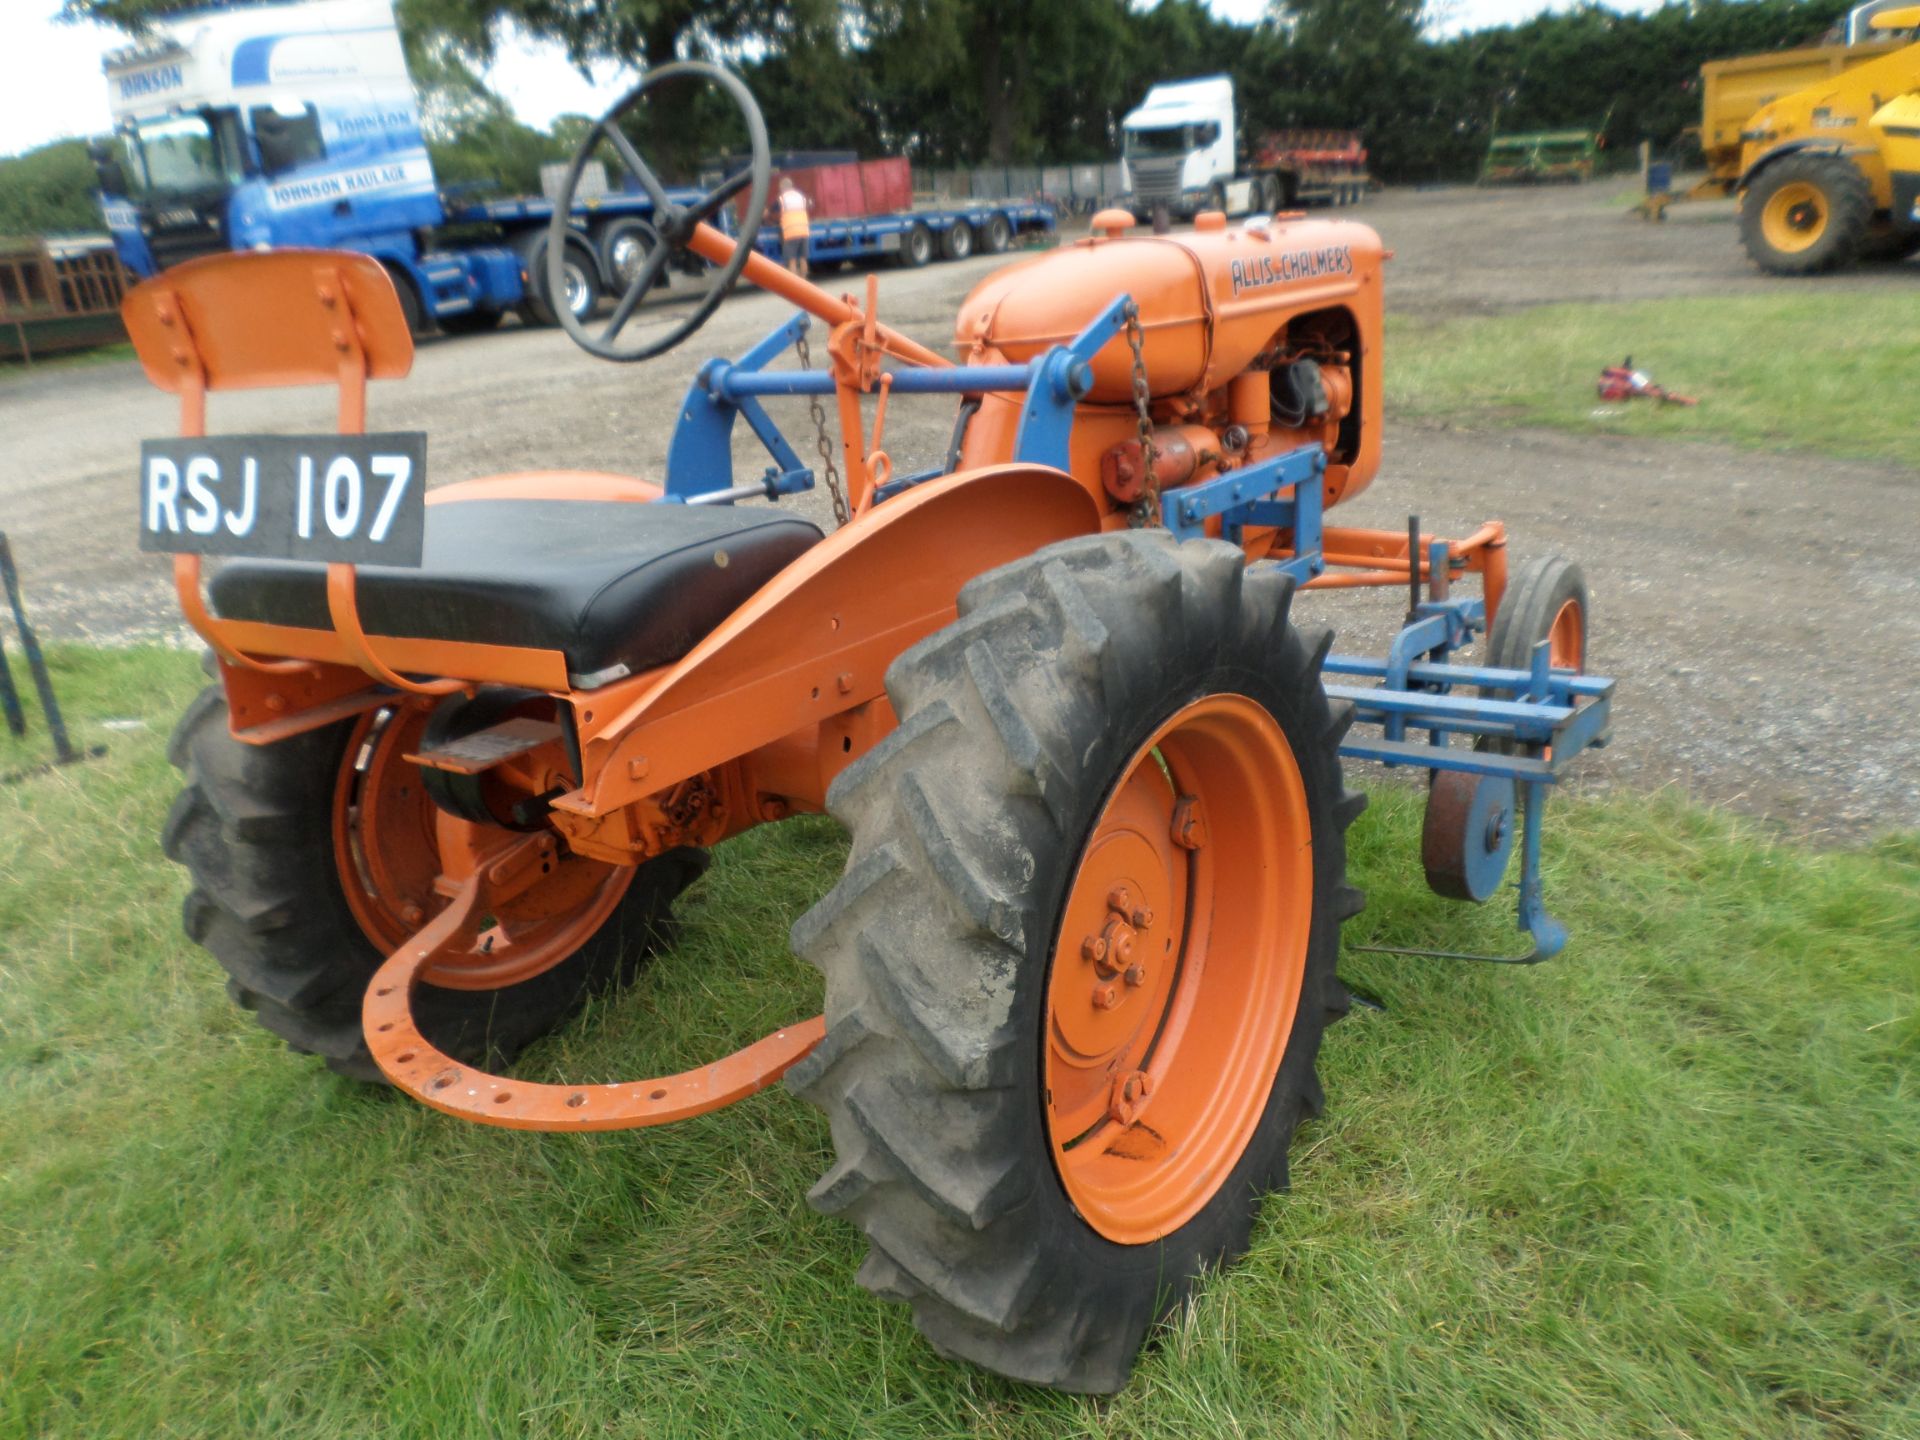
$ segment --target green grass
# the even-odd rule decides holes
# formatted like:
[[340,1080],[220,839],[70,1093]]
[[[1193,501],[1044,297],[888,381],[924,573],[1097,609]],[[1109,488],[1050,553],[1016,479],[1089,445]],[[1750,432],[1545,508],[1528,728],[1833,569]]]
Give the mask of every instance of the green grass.
[[[162,756],[165,726],[200,678],[187,655],[58,652],[63,694],[107,756],[0,790],[0,1436],[997,1436],[1908,1437],[1920,1434],[1920,1088],[1920,841],[1896,837],[1862,853],[1806,854],[1666,800],[1560,804],[1549,843],[1550,892],[1575,937],[1564,959],[1530,971],[1347,955],[1342,970],[1391,1008],[1356,1014],[1331,1035],[1323,1064],[1332,1108],[1296,1142],[1294,1194],[1267,1205],[1246,1262],[1207,1283],[1111,1403],[1035,1393],[938,1360],[900,1312],[855,1289],[856,1237],[804,1205],[829,1143],[816,1114],[779,1090],[675,1128],[588,1138],[484,1131],[333,1078],[255,1029],[176,927],[182,882],[153,839],[176,783]],[[530,1074],[605,1079],[673,1070],[817,1007],[817,981],[784,947],[788,920],[833,880],[843,849],[830,824],[806,820],[735,841],[689,898],[685,940],[637,985],[528,1059]],[[1373,897],[1351,938],[1513,948],[1507,915],[1433,901],[1418,880],[1416,804],[1389,790],[1354,830],[1353,871]],[[104,732],[99,717],[132,714],[151,728]]]
[[[1542,306],[1489,317],[1432,321],[1388,317],[1386,358],[1387,412],[1551,426],[1574,431],[1722,441],[1755,448],[1814,450],[1826,454],[1920,465],[1920,432],[1911,419],[1911,377],[1920,370],[1920,293],[1905,274],[1890,274],[1884,289],[1844,291],[1814,282],[1783,282],[1769,293],[1622,303]],[[1701,400],[1693,410],[1640,400],[1605,406],[1595,395],[1599,372],[1627,357],[1669,388]]]

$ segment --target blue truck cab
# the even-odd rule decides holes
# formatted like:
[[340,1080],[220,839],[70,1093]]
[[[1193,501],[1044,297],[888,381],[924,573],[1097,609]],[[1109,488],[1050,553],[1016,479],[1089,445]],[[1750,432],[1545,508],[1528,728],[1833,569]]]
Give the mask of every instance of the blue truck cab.
[[[193,256],[230,250],[312,247],[352,249],[378,257],[392,273],[413,319],[472,329],[519,305],[544,319],[544,249],[550,206],[517,202],[512,220],[491,225],[488,243],[439,244],[436,232],[451,219],[470,226],[485,213],[449,216],[439,194],[390,0],[303,0],[293,4],[214,8],[158,20],[144,42],[109,55],[104,64],[116,130],[113,148],[97,155],[103,214],[124,264],[143,277]],[[607,228],[622,218],[643,226],[652,204],[643,196],[613,196],[579,219],[568,257],[568,303],[587,307],[617,278]]]
[[[387,266],[413,326],[459,332],[487,329],[511,309],[533,323],[554,323],[545,256],[554,205],[535,195],[449,202],[438,188],[391,0],[293,0],[289,3],[219,5],[154,20],[143,40],[104,59],[115,140],[94,152],[104,218],[124,265],[143,278],[198,255],[300,246],[361,251]],[[909,265],[1006,248],[1019,235],[1052,230],[1055,217],[1045,205],[1000,201],[815,222],[809,256],[818,263],[890,259]],[[567,289],[559,301],[584,318],[606,293],[625,293],[658,240],[651,201],[644,193],[608,191],[575,199],[563,267]],[[778,255],[778,227],[761,227],[759,247]],[[705,263],[688,255],[673,264],[697,273]],[[669,190],[676,202],[699,194]]]

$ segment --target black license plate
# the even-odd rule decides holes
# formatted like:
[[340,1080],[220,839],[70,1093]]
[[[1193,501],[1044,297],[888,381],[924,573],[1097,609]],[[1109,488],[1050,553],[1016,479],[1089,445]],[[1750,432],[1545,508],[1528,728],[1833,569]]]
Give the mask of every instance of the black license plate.
[[139,468],[140,548],[144,550],[418,567],[423,549],[426,436],[419,432],[354,435],[228,435],[143,441]]

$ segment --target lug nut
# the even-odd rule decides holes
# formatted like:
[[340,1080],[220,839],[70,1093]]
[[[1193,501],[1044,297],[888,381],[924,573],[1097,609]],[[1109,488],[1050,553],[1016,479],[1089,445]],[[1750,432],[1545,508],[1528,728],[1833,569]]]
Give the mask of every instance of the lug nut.
[[1141,931],[1150,928],[1153,918],[1153,912],[1149,909],[1143,907],[1132,911],[1130,917],[1132,926]]
[[1097,1009],[1106,1010],[1114,1008],[1119,1002],[1119,993],[1113,984],[1103,984],[1094,987],[1092,994],[1093,1005]]
[[1130,892],[1125,885],[1116,885],[1110,892],[1108,898],[1108,907],[1124,916],[1132,910],[1132,901]]
[[1090,934],[1083,939],[1081,953],[1084,959],[1091,962],[1098,962],[1106,958],[1108,951],[1107,941],[1102,936]]
[[1134,963],[1128,967],[1124,973],[1124,979],[1129,986],[1138,987],[1144,984],[1146,977],[1146,972],[1143,966]]

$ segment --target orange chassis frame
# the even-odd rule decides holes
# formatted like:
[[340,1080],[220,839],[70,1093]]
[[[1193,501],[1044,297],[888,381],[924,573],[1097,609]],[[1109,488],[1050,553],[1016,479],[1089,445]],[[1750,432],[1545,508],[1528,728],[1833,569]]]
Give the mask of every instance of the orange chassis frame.
[[[677,662],[589,690],[574,689],[559,651],[366,635],[357,611],[353,565],[328,566],[329,631],[215,618],[203,599],[200,556],[173,555],[174,582],[185,618],[217,655],[236,739],[262,745],[396,703],[416,703],[490,683],[544,690],[573,711],[578,786],[555,800],[551,820],[574,852],[625,866],[677,844],[707,844],[798,811],[821,811],[831,779],[894,728],[883,672],[901,651],[955,619],[957,592],[971,577],[1062,539],[1126,526],[1129,517],[1099,486],[1050,467],[1012,464],[965,471],[912,488],[875,508],[874,489],[889,467],[878,447],[888,391],[882,356],[928,366],[952,363],[878,324],[872,278],[865,305],[831,295],[755,253],[743,276],[826,322],[854,520],[807,551]],[[338,387],[340,433],[365,431],[367,381],[408,374],[413,348],[386,273],[368,256],[283,250],[194,261],[135,288],[122,310],[150,380],[179,395],[181,435],[204,436],[211,389],[330,384]],[[452,846],[435,887],[448,903],[380,966],[367,989],[362,1018],[372,1056],[392,1082],[429,1106],[479,1123],[533,1130],[602,1130],[656,1125],[715,1110],[771,1085],[823,1038],[822,1016],[789,1025],[713,1063],[676,1075],[613,1085],[552,1085],[491,1077],[435,1050],[412,1022],[411,993],[424,974],[457,986],[460,947],[471,944],[490,909],[539,881],[555,838],[533,833],[484,849]],[[1430,536],[1410,558],[1407,534],[1330,526],[1323,532],[1326,569],[1307,588],[1403,586],[1429,577]],[[654,500],[659,488],[628,477],[582,472],[540,472],[464,482],[432,492],[427,503],[477,496]],[[1505,527],[1494,521],[1446,549],[1446,578],[1480,573],[1490,618],[1506,585]],[[703,224],[692,247],[710,260],[725,261],[733,241]],[[879,393],[871,451],[862,432],[862,399]],[[699,807],[674,806],[692,786],[704,795]],[[993,525],[959,523],[990,511]]]

